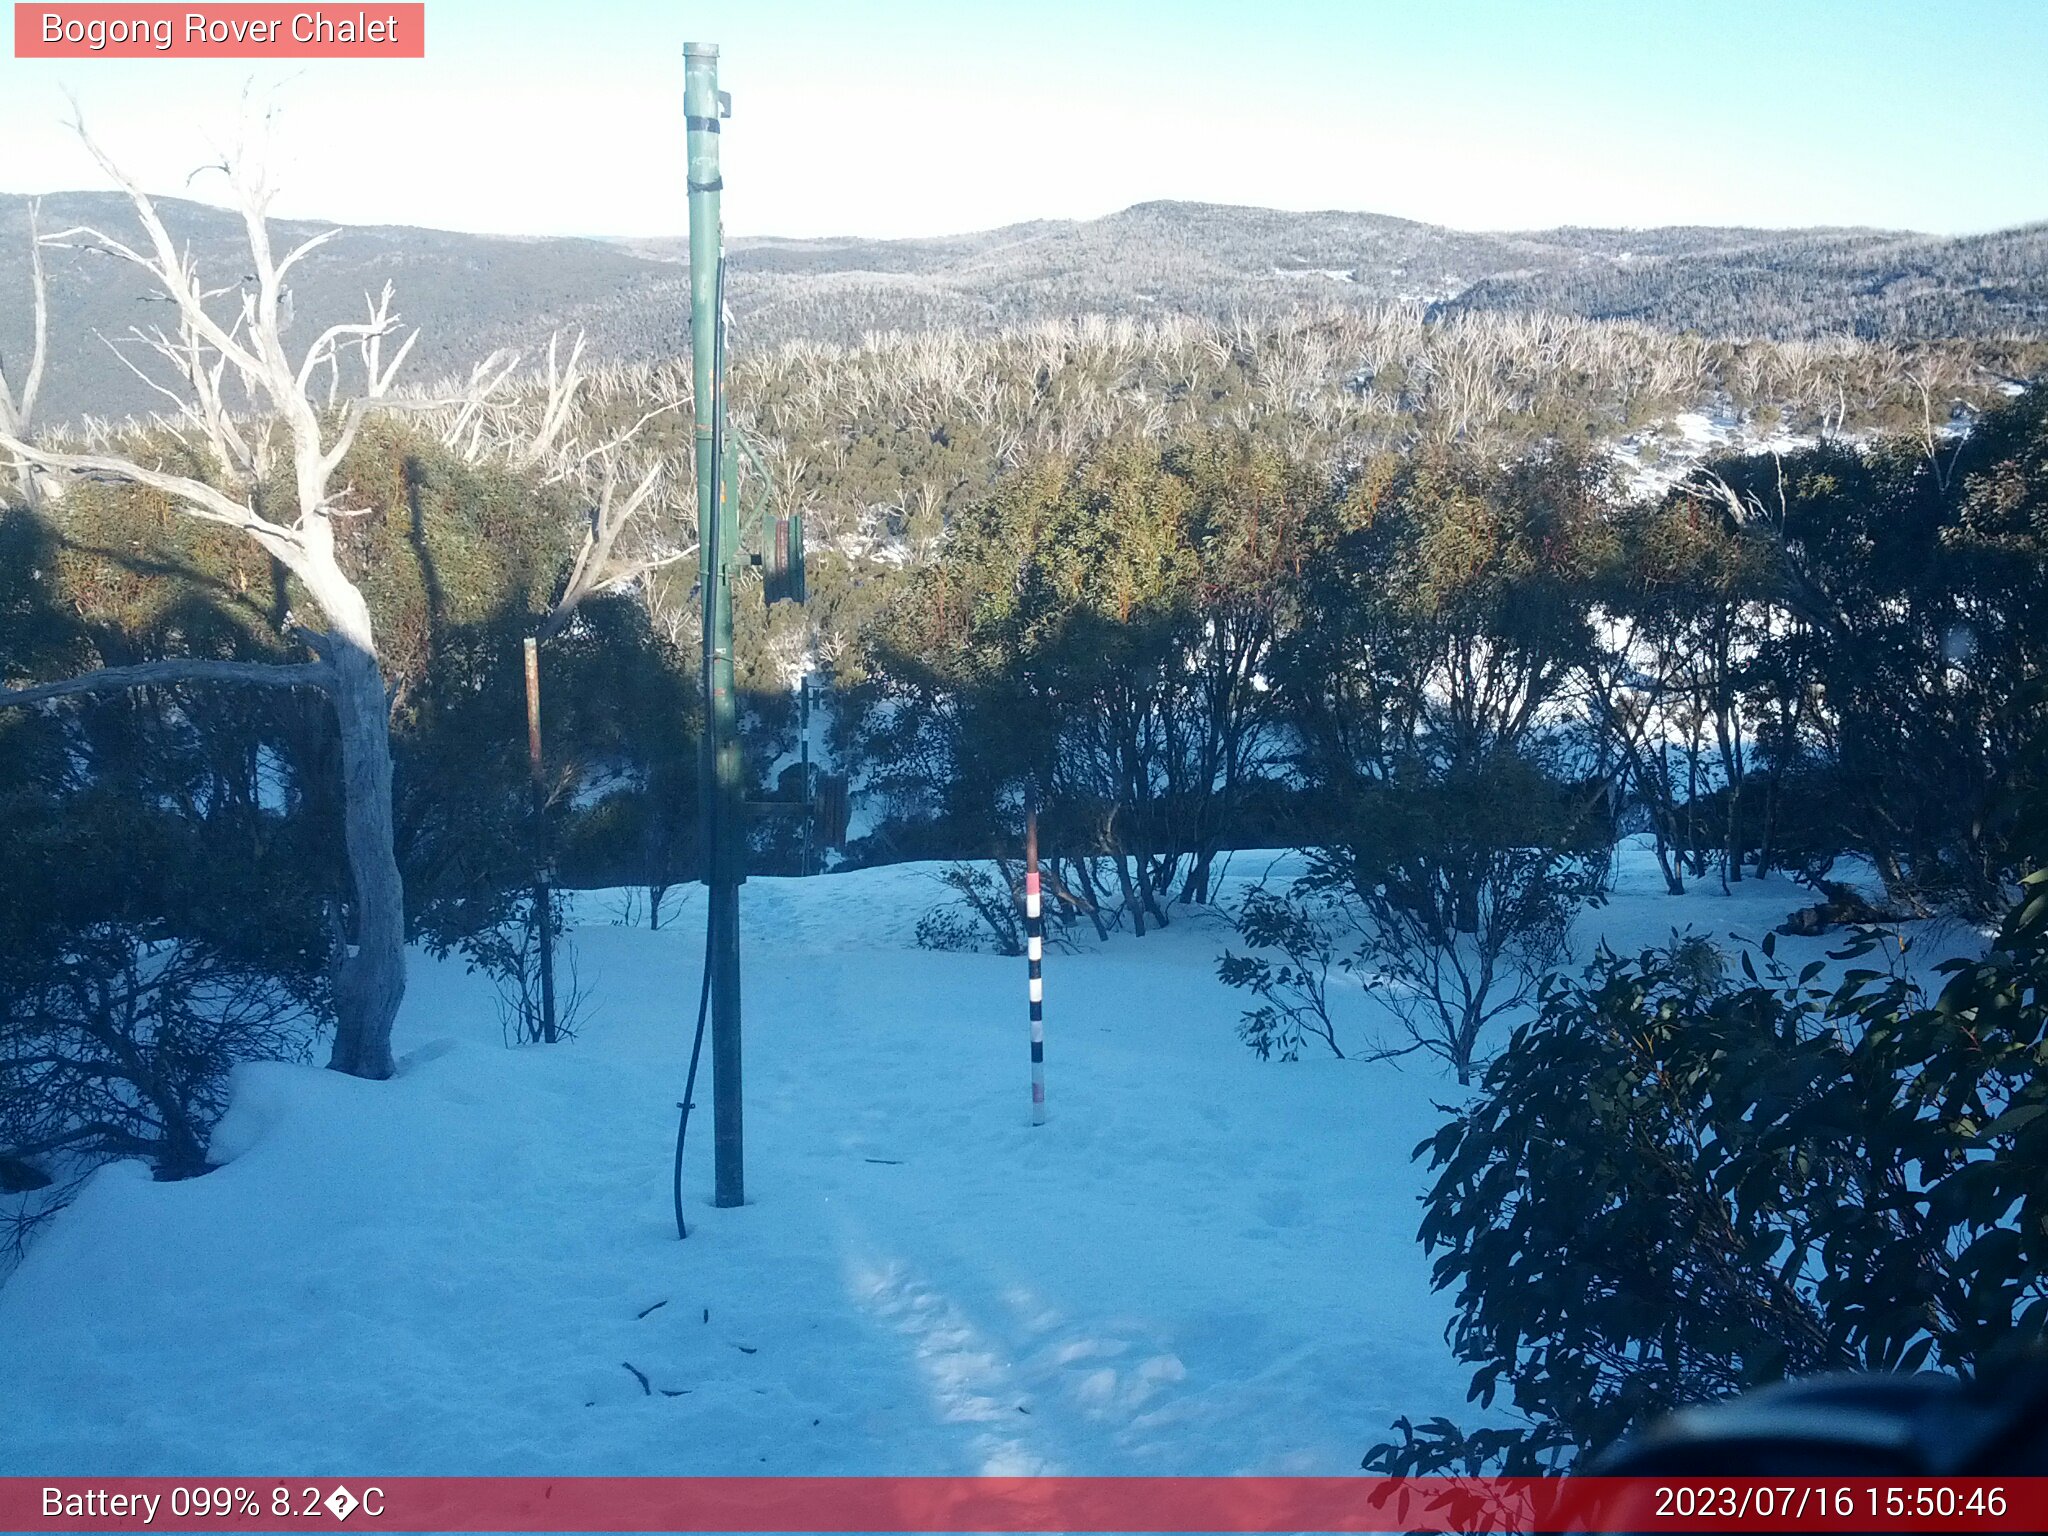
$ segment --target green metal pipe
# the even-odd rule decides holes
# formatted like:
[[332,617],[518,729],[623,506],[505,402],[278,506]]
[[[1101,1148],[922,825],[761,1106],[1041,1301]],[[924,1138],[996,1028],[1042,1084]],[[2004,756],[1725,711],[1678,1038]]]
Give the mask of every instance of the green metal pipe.
[[705,709],[700,779],[708,908],[714,1127],[715,1205],[727,1208],[744,1204],[738,885],[745,878],[741,771],[732,645],[731,556],[737,545],[737,506],[725,460],[720,126],[730,104],[717,87],[718,47],[689,42],[684,49],[691,282],[691,330]]

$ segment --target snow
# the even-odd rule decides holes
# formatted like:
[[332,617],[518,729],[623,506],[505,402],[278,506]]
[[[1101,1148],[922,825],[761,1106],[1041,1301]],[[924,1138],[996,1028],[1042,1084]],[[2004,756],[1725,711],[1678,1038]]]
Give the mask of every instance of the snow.
[[[1661,496],[1705,461],[1728,454],[1774,453],[1785,456],[1817,445],[1818,437],[1784,431],[1764,431],[1752,420],[1724,405],[1710,410],[1679,411],[1667,420],[1625,437],[1608,448],[1622,470],[1627,492],[1637,500]],[[1643,452],[1654,444],[1657,454],[1654,462],[1644,461]],[[1857,441],[1854,433],[1844,440]]]
[[[104,1168],[0,1290],[0,1474],[186,1474],[1167,1473],[1344,1473],[1398,1414],[1473,1419],[1415,1231],[1427,1172],[1408,1156],[1459,1090],[1434,1067],[1320,1059],[1259,1064],[1232,1033],[1244,999],[1213,979],[1228,928],[1215,912],[1183,913],[1167,931],[1046,958],[1050,1124],[1030,1127],[1023,961],[915,949],[916,918],[943,895],[933,866],[907,865],[745,886],[747,1207],[711,1208],[709,1091],[701,1084],[685,1179],[691,1239],[675,1240],[668,1166],[698,987],[703,897],[694,889],[658,932],[611,925],[617,892],[582,896],[574,939],[595,1010],[575,1043],[506,1050],[486,983],[418,953],[399,1030],[400,1075],[382,1084],[279,1063],[243,1067],[206,1178],[156,1185],[136,1163]],[[1674,925],[1757,934],[1809,896],[1782,879],[1664,897],[1646,847],[1625,847],[1614,899],[1583,922],[1625,950],[1665,938]],[[1233,901],[1273,860],[1241,853],[1223,883]],[[1787,940],[1779,951],[1796,966],[1826,945]]]
[[613,795],[644,787],[646,775],[634,765],[624,762],[609,762],[593,766],[572,789],[569,798],[570,807],[579,811],[591,809]]

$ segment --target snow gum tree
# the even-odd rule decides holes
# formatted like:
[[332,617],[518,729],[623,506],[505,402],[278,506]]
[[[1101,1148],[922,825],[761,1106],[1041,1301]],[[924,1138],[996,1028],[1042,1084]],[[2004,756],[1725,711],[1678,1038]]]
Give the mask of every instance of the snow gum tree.
[[1168,925],[1174,900],[1207,901],[1214,863],[1252,785],[1275,760],[1278,697],[1264,685],[1267,659],[1291,622],[1300,569],[1332,496],[1329,475],[1244,437],[1210,432],[1165,445],[1127,436],[1081,458],[1050,455],[1021,467],[954,519],[938,557],[912,577],[901,599],[870,634],[872,664],[888,693],[917,707],[891,714],[870,745],[890,777],[943,810],[958,842],[1006,847],[1026,785],[1042,798],[1049,851],[1073,862],[1074,885],[1090,908],[1128,915],[1137,934]]
[[307,606],[288,615],[287,630],[313,659],[284,665],[184,657],[109,668],[58,681],[0,692],[0,704],[21,706],[59,697],[185,682],[318,689],[332,702],[340,747],[345,851],[353,897],[348,943],[338,945],[334,991],[337,1026],[330,1067],[370,1079],[391,1075],[390,1032],[404,989],[404,895],[394,850],[389,705],[368,603],[337,551],[337,522],[355,511],[336,475],[370,410],[384,400],[418,333],[402,337],[389,284],[360,320],[330,324],[295,355],[288,348],[292,269],[339,231],[318,234],[280,256],[273,247],[266,215],[272,191],[241,162],[225,166],[244,220],[250,267],[240,283],[209,290],[148,197],[79,126],[80,137],[106,173],[127,192],[143,236],[133,244],[84,227],[42,237],[45,243],[84,245],[143,269],[174,308],[175,328],[132,335],[177,382],[150,381],[176,408],[167,425],[206,473],[185,473],[96,445],[78,449],[32,441],[18,411],[0,421],[0,449],[17,474],[42,473],[145,486],[161,494],[180,514],[237,529],[284,569]]

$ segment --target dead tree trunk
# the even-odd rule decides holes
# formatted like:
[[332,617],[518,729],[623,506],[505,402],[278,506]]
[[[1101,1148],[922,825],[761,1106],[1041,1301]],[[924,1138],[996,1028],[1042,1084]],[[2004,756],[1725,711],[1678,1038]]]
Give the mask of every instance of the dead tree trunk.
[[337,1031],[329,1066],[357,1076],[379,1079],[392,1075],[391,1031],[405,988],[403,885],[394,852],[388,700],[375,652],[367,647],[337,638],[330,662],[344,782],[344,842],[355,899],[355,940],[342,958],[336,976]]
[[[239,530],[286,570],[313,602],[321,628],[292,623],[289,632],[321,658],[315,667],[174,661],[106,671],[0,697],[2,703],[134,685],[167,671],[179,680],[219,679],[322,687],[335,707],[341,761],[345,850],[353,896],[351,929],[340,946],[335,979],[337,1030],[330,1066],[355,1075],[380,1079],[392,1073],[390,1034],[405,985],[403,886],[395,858],[389,712],[368,603],[339,560],[334,521],[354,511],[333,484],[369,410],[384,400],[418,333],[384,350],[400,330],[388,284],[362,320],[329,325],[296,360],[286,351],[288,272],[336,232],[316,235],[280,257],[273,250],[267,218],[270,189],[238,164],[226,167],[242,212],[252,273],[239,291],[239,316],[229,323],[208,310],[209,301],[236,289],[207,290],[188,251],[173,239],[150,198],[77,126],[86,148],[127,194],[145,238],[132,246],[93,228],[71,229],[47,243],[84,243],[143,269],[176,308],[178,333],[132,334],[176,374],[183,391],[157,386],[180,406],[169,426],[218,469],[218,482],[171,473],[115,452],[65,453],[37,447],[9,422],[0,422],[0,446],[14,466],[148,486],[166,495],[182,514]],[[266,515],[265,487],[288,476],[296,494],[294,520],[283,524]],[[234,380],[269,415],[253,420],[228,409],[227,380]],[[345,362],[360,366],[360,393],[338,399]],[[314,392],[323,376],[325,402],[316,406]]]
[[[37,205],[31,201],[28,212],[31,270],[32,338],[30,355],[17,388],[9,383],[6,358],[0,356],[0,435],[21,439],[29,435],[47,359],[48,296]],[[39,500],[38,471],[31,463],[17,463],[18,484],[24,503],[33,509]]]

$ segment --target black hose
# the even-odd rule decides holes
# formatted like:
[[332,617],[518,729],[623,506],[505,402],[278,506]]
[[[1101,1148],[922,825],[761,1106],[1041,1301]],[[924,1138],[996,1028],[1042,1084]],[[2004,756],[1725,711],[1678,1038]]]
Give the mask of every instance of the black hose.
[[680,1114],[674,1161],[673,1188],[674,1211],[679,1240],[689,1236],[683,1214],[682,1181],[683,1156],[689,1117],[694,1098],[694,1090],[706,1025],[710,995],[713,946],[709,906],[707,901],[706,940],[699,1010],[692,1053],[686,1081],[685,1099],[678,1104]]

